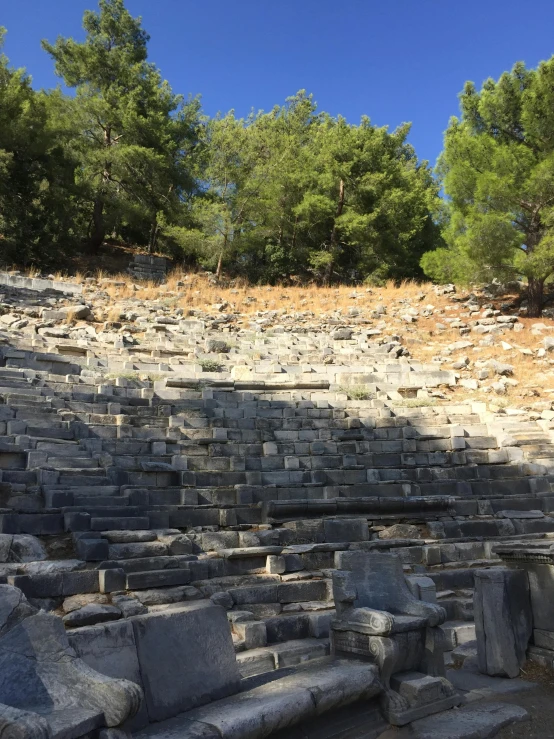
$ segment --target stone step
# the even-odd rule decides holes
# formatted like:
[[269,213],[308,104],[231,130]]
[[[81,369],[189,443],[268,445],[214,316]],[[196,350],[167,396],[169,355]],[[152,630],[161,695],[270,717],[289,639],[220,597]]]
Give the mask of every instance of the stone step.
[[65,455],[60,457],[48,457],[44,467],[51,468],[58,470],[76,469],[79,470],[91,469],[100,467],[97,459],[94,459],[84,456]]
[[159,541],[154,541],[150,542],[132,542],[121,544],[109,544],[108,555],[109,560],[124,560],[165,556],[169,555],[169,548],[167,544]]
[[305,638],[307,639],[291,640],[285,643],[243,651],[238,653],[236,657],[241,676],[245,678],[266,673],[275,670],[302,664],[314,659],[318,659],[329,654],[329,643],[328,639]]
[[31,384],[28,380],[16,378],[15,376],[8,376],[0,375],[0,383],[1,387],[0,394],[6,394],[14,392],[18,393],[27,388],[32,388]]
[[287,583],[277,583],[229,588],[227,591],[231,596],[235,605],[240,606],[242,610],[250,610],[246,606],[254,604],[273,603],[292,603],[306,601],[328,600],[329,594],[328,581],[321,579]]
[[41,426],[30,424],[28,423],[25,434],[32,438],[67,440],[75,440],[75,433],[73,429],[68,428],[66,423],[61,421],[53,421]]
[[[170,555],[163,554],[147,557],[140,557],[131,559],[109,560],[103,561],[98,565],[98,569],[111,569],[113,568],[122,569],[127,573],[142,573],[146,572],[179,569],[190,570],[190,563],[198,564],[199,561],[196,555],[184,554],[186,555]],[[156,535],[152,532],[147,532],[152,534],[152,541],[156,541]],[[204,564],[205,575],[208,569],[207,563]]]
[[531,458],[535,460],[542,459],[552,459],[554,456],[554,445],[530,445],[522,447],[526,455]]
[[75,507],[84,508],[93,512],[98,508],[124,508],[129,505],[129,499],[124,496],[84,496],[80,495],[78,496],[74,496],[74,501]]
[[58,470],[60,473],[59,484],[63,486],[70,486],[75,487],[80,486],[84,487],[89,486],[104,486],[110,483],[105,474],[105,469],[97,468],[99,469],[89,469],[85,470],[86,474],[81,475],[79,469],[74,470],[68,469]]
[[38,440],[35,447],[37,451],[50,452],[54,453],[59,457],[80,457],[84,453],[80,446],[79,442],[75,441],[68,441],[64,443],[61,439],[59,442],[49,441],[42,441]]
[[[103,508],[100,506],[96,506],[93,511],[97,518],[108,517],[124,517],[126,518],[140,516],[141,512],[144,517],[144,512],[139,507],[127,505],[122,507],[116,507],[110,506]],[[78,505],[70,507],[72,513],[88,513],[87,507]],[[61,509],[64,513],[68,512],[65,506]]]
[[142,590],[163,587],[172,587],[189,584],[191,580],[190,570],[175,568],[173,569],[152,570],[140,572],[129,572],[126,576],[126,588],[129,590]]
[[6,404],[10,405],[12,401],[17,401],[21,399],[26,399],[34,397],[44,401],[46,398],[46,394],[48,391],[44,388],[34,387],[27,383],[22,382],[15,387],[4,384],[0,378],[0,395],[6,397]]
[[106,497],[119,496],[121,488],[115,485],[94,485],[90,486],[82,485],[59,484],[61,485],[43,485],[43,493],[48,493],[65,492],[73,495],[77,501],[82,497]]
[[148,529],[150,525],[150,521],[148,517],[135,517],[111,516],[109,517],[91,517],[90,522],[91,531],[129,530],[141,530]]

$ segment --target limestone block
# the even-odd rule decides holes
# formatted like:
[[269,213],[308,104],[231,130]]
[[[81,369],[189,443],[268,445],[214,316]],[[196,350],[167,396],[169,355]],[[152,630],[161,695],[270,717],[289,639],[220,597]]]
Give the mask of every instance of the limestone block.
[[210,603],[203,602],[136,617],[132,620],[141,673],[143,677],[146,703],[150,721],[160,721],[209,702],[231,695],[239,691],[240,678],[227,617],[223,609]]
[[492,569],[475,571],[475,581],[476,587],[474,599],[475,623],[477,640],[479,668],[481,672],[493,676],[517,677],[525,660],[527,645],[532,633],[533,621],[527,575],[523,570]]

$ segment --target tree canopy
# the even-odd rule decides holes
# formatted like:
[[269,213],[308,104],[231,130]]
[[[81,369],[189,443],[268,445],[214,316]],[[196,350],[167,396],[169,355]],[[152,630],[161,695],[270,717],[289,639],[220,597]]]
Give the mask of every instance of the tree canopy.
[[199,100],[176,95],[148,56],[148,34],[120,0],[99,0],[99,10],[84,12],[84,41],[65,38],[43,42],[57,73],[71,93],[34,91],[26,72],[11,69],[3,56],[0,62],[0,124],[0,167],[3,175],[0,196],[0,238],[13,247],[5,259],[44,266],[63,259],[70,252],[84,247],[94,253],[109,238],[152,250],[166,251],[186,262],[256,280],[376,281],[423,276],[419,263],[424,252],[442,243],[433,216],[439,192],[428,163],[419,160],[407,139],[411,125],[404,124],[394,131],[375,127],[366,116],[356,125],[318,110],[312,96],[302,90],[274,109],[238,119],[233,111],[210,118],[202,114]]
[[392,129],[374,126],[366,115],[356,124],[318,109],[313,97],[303,89],[269,111],[257,111],[242,119],[232,111],[209,118],[202,112],[200,100],[175,93],[148,56],[149,37],[140,18],[133,18],[122,0],[99,0],[98,10],[84,12],[84,41],[61,37],[42,44],[69,92],[35,90],[26,71],[13,69],[4,55],[0,56],[0,238],[4,262],[42,267],[67,263],[67,257],[84,249],[95,254],[107,240],[169,254],[178,261],[259,282],[299,281],[380,283],[388,279],[423,278],[463,283],[513,275],[528,280],[529,315],[540,315],[545,284],[554,278],[554,58],[530,70],[520,62],[496,81],[488,79],[480,91],[468,81],[461,95],[461,116],[450,121],[436,171],[418,157],[409,141],[410,123]]
[[466,84],[461,97],[461,117],[452,119],[445,136],[445,147],[437,168],[447,197],[444,234],[447,247],[424,255],[422,265],[427,275],[440,280],[449,279],[460,282],[506,276],[525,276],[528,282],[529,315],[540,315],[545,282],[554,275],[554,58],[529,71],[521,62],[497,81],[487,80],[479,93],[471,82]]

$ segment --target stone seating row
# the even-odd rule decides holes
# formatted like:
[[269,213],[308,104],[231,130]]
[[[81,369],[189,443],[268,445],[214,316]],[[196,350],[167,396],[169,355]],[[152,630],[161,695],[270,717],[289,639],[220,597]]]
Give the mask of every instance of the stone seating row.
[[[195,475],[204,473],[202,470],[152,472],[141,478],[135,478],[142,483],[146,483],[146,488],[133,488],[127,481],[127,485],[116,484],[123,479],[115,476],[109,477],[104,474],[104,467],[96,465],[97,471],[91,474],[90,470],[95,468],[88,465],[94,464],[94,455],[101,453],[112,456],[110,462],[117,458],[125,465],[127,457],[139,456],[142,461],[153,461],[153,457],[161,460],[161,464],[169,464],[170,456],[188,456],[188,458],[214,459],[214,465],[228,464],[224,460],[242,456],[268,460],[267,464],[275,464],[275,458],[285,463],[285,456],[300,456],[303,450],[298,445],[306,442],[277,442],[277,452],[282,451],[283,454],[267,453],[276,451],[275,448],[233,449],[233,445],[242,443],[238,439],[247,439],[252,429],[238,429],[234,422],[241,420],[224,415],[226,409],[232,410],[239,405],[231,397],[237,393],[214,390],[192,391],[196,395],[192,398],[175,398],[170,404],[167,400],[154,397],[154,394],[147,388],[136,389],[114,383],[107,386],[121,395],[105,395],[106,408],[84,408],[82,405],[71,408],[67,404],[88,402],[88,396],[78,395],[78,399],[73,400],[75,386],[83,388],[82,383],[58,383],[52,397],[55,401],[63,400],[64,407],[52,406],[52,399],[43,426],[39,425],[40,413],[37,414],[34,409],[19,408],[23,416],[28,412],[32,423],[37,423],[37,429],[42,429],[40,433],[48,433],[54,416],[60,416],[59,410],[66,414],[57,429],[72,435],[67,441],[78,441],[79,450],[72,450],[64,462],[64,455],[59,455],[58,450],[45,448],[44,445],[52,442],[40,441],[31,450],[47,455],[46,464],[52,458],[57,461],[50,466],[61,465],[60,470],[39,468],[24,471],[25,475],[35,474],[40,480],[37,480],[46,496],[69,495],[71,498],[57,499],[56,503],[67,503],[62,514],[51,512],[63,523],[56,532],[61,534],[65,527],[65,516],[68,520],[81,521],[81,525],[88,518],[89,524],[96,518],[94,525],[87,532],[75,532],[76,535],[85,533],[87,537],[79,537],[78,542],[89,542],[90,546],[97,547],[97,552],[103,547],[105,553],[105,540],[103,528],[107,531],[116,524],[123,529],[131,527],[129,534],[139,533],[145,525],[144,516],[148,517],[148,525],[160,526],[160,518],[155,518],[162,510],[147,509],[158,504],[159,507],[172,506],[168,503],[168,497],[176,507],[174,510],[165,509],[164,513],[176,516],[171,524],[168,517],[164,526],[175,525],[190,530],[194,526],[217,526],[226,529],[241,522],[249,528],[260,525],[263,508],[257,506],[263,500],[260,496],[263,488],[260,486],[248,486],[254,490],[247,490],[238,480],[246,480],[246,477],[237,477],[234,484],[239,486],[237,489],[228,487],[229,477],[223,479],[224,473],[233,473],[243,474],[241,470],[204,470],[205,473],[219,473],[226,486],[217,488],[187,488],[177,486],[172,491],[165,493],[163,485],[173,480],[164,475],[179,473],[179,481],[182,481],[182,475],[186,475],[188,484],[198,483],[203,479]],[[415,483],[408,489],[401,488],[403,509],[400,516],[406,517],[409,514],[423,521],[434,517],[441,512],[435,509],[435,515],[431,516],[432,507],[418,511],[413,508],[408,510],[406,495],[421,492],[420,484],[431,484],[436,473],[436,482],[443,485],[442,491],[460,493],[464,488],[447,488],[453,478],[443,476],[447,469],[455,470],[455,484],[469,481],[482,483],[479,489],[472,490],[471,496],[478,499],[467,501],[472,507],[458,508],[457,515],[466,516],[485,515],[495,517],[495,511],[490,508],[485,513],[484,502],[492,499],[499,500],[501,507],[496,510],[506,510],[507,506],[499,497],[515,491],[519,494],[513,497],[524,502],[521,505],[533,505],[535,510],[548,504],[547,488],[541,496],[540,487],[533,489],[530,483],[541,477],[539,468],[525,469],[523,463],[511,463],[505,449],[490,448],[490,449],[465,450],[450,469],[440,465],[446,465],[448,458],[445,454],[434,458],[436,466],[430,466],[430,452],[421,453],[414,467],[409,468],[396,466],[373,467],[374,471],[371,483],[367,481],[367,473],[363,485],[375,485],[374,489],[363,490],[374,497],[379,492],[379,501],[371,501],[381,507],[394,504],[393,495],[387,504],[387,499],[383,497],[387,479],[392,484],[389,490],[389,496],[393,491],[393,481],[402,480],[400,484]],[[199,560],[190,559],[188,572],[184,566],[181,572],[170,572],[177,567],[166,569],[166,562],[162,565],[149,565],[147,566],[142,562],[133,567],[133,560],[138,561],[140,557],[127,557],[117,560],[94,560],[101,565],[110,561],[121,567],[110,567],[108,569],[123,570],[124,579],[119,579],[120,592],[133,594],[131,599],[147,608],[155,608],[205,594],[196,587],[203,568],[207,565],[211,575],[212,587],[218,578],[252,576],[256,581],[267,570],[269,557],[274,557],[269,564],[270,569],[280,569],[284,565],[279,558],[282,557],[285,560],[285,570],[279,577],[287,577],[295,572],[286,569],[298,566],[298,559],[307,559],[300,573],[309,571],[307,565],[329,565],[332,570],[335,562],[322,552],[299,554],[296,552],[266,554],[262,557],[253,556],[255,552],[218,554],[226,549],[207,549],[217,555],[217,565],[212,556],[206,564],[201,555]],[[434,408],[413,409],[403,407],[400,413],[403,415],[394,417],[394,411],[384,406],[368,407],[363,405],[364,401],[357,404],[347,401],[347,408],[336,408],[335,410],[348,410],[350,413],[358,413],[351,418],[374,418],[371,427],[360,430],[360,427],[351,429],[335,429],[337,434],[346,432],[358,433],[362,438],[342,442],[339,439],[321,439],[322,448],[314,448],[315,440],[310,442],[306,451],[310,453],[309,459],[325,458],[325,444],[354,444],[354,455],[358,449],[362,457],[365,451],[365,459],[359,460],[361,468],[380,460],[375,460],[375,455],[370,459],[367,456],[368,449],[362,445],[397,440],[399,432],[403,441],[406,433],[406,441],[413,441],[415,433],[417,437],[431,437],[420,440],[427,443],[434,441],[439,442],[453,438],[449,426],[463,419],[462,423],[474,427],[484,438],[483,429],[475,428],[482,421],[478,413],[468,414],[468,408],[460,408],[458,413],[449,414],[441,409],[440,416]],[[323,608],[320,612],[267,613],[267,604],[249,603],[248,606],[253,607],[260,621],[247,621],[246,624],[257,624],[256,626],[236,627],[236,635],[239,644],[242,642],[245,647],[247,643],[249,648],[239,653],[244,654],[250,665],[253,658],[248,654],[252,649],[272,649],[274,667],[282,663],[275,657],[275,647],[254,647],[256,640],[265,629],[266,641],[269,633],[271,644],[283,644],[283,659],[301,659],[302,655],[321,654],[321,649],[326,649],[326,640],[325,622],[328,626],[333,602],[320,601],[329,608]],[[321,498],[321,491],[326,490],[322,506],[335,505],[344,498],[344,502],[348,502],[349,488],[357,485],[322,485],[321,478],[313,489],[306,485],[296,488],[282,485],[271,490],[270,497],[276,496],[285,503],[296,496],[301,502],[307,494],[310,504]],[[93,429],[94,416],[110,415],[100,413],[89,415],[89,411],[116,410],[107,406],[115,397],[120,404],[117,410],[127,409],[127,418],[136,417],[138,424],[124,423],[117,434],[122,431],[130,436],[115,439],[78,438],[91,429],[96,435],[97,429],[106,428],[104,423],[96,424]],[[286,419],[282,417],[287,402],[279,398],[280,393],[273,393],[266,400],[265,397],[252,403],[252,412],[257,412],[259,408],[262,428],[253,430],[273,435],[278,429],[268,428],[268,425],[281,418],[283,423]],[[196,429],[190,426],[164,427],[160,420],[171,416],[160,416],[158,414],[163,405],[174,405],[182,420],[187,420],[188,410],[208,410],[206,415],[208,422],[203,428]],[[326,408],[324,398],[317,400],[306,399],[304,402],[310,404],[298,409],[306,412],[305,418],[312,424],[321,422],[323,428],[315,428],[317,435],[329,425],[329,421],[340,420],[329,417],[333,404],[345,403],[336,399],[340,394],[330,395],[331,399]],[[501,525],[497,521],[466,521],[468,525],[465,532],[458,528],[455,533],[459,536],[471,533],[496,538],[506,532],[505,523]],[[455,595],[447,601],[449,617],[456,618],[469,615],[467,598]],[[357,531],[365,531],[360,544],[368,540],[368,513],[364,517],[351,509],[344,514],[351,518],[355,515],[359,516],[354,527]],[[216,450],[216,446],[210,448],[211,444],[197,444],[198,440],[206,436],[206,429],[209,429],[211,442],[219,444],[220,451],[223,447],[225,454],[208,454]],[[471,566],[464,569],[459,567],[456,577],[460,578],[458,584],[462,583],[470,587]],[[191,443],[208,451],[207,455],[196,454],[187,455],[187,451],[193,451],[182,444],[187,444],[187,437],[195,436]],[[317,649],[305,644],[295,648],[286,646],[298,640],[292,637],[302,637],[300,640],[315,639],[318,641]],[[185,565],[184,557],[199,555],[171,554],[166,550],[164,556]],[[329,514],[336,518],[338,509],[318,511],[310,508],[317,518]],[[70,457],[77,460],[90,459],[92,461],[80,467],[71,467]],[[220,584],[218,593],[227,594],[227,589],[233,590],[229,582]],[[468,474],[464,465],[471,459],[477,464]],[[290,524],[290,514],[279,520],[278,527]],[[263,418],[263,413],[269,410],[272,414],[277,411],[277,419]],[[370,511],[371,520],[380,520],[379,516],[383,511]],[[502,484],[495,488],[489,485],[485,489],[483,483],[494,481]],[[417,547],[410,548],[412,557],[417,560]],[[116,547],[117,543],[108,542],[108,552],[103,557],[110,556],[109,547]],[[318,411],[319,418],[314,414],[312,419],[307,415],[308,411]],[[295,444],[288,455],[285,455],[287,444]],[[31,445],[40,437],[27,436]],[[179,433],[179,438],[165,435],[171,429],[171,434]],[[94,445],[100,440],[102,445],[99,452]],[[260,434],[258,443],[263,444],[267,442]],[[301,607],[302,600],[288,605]],[[133,437],[137,433],[146,435],[144,439]],[[95,541],[90,535],[94,532],[100,535]],[[420,566],[435,567],[439,565],[429,565],[423,561]],[[139,448],[126,448],[125,445],[140,445]],[[16,514],[21,519],[32,514]],[[128,544],[148,544],[148,542],[129,542]],[[49,386],[40,392],[51,393]],[[438,487],[434,490],[436,507]],[[284,641],[272,641],[279,635]],[[363,438],[362,434],[373,435],[372,438]],[[235,510],[227,507],[233,501]],[[160,431],[164,432],[164,441],[160,438]],[[33,464],[41,461],[36,455]],[[401,457],[394,461],[401,464],[403,461]],[[132,524],[124,520],[135,518]],[[151,487],[152,483],[159,484],[161,487]],[[149,514],[155,515],[151,524]],[[130,553],[131,547],[128,546],[125,555]],[[188,390],[179,390],[178,393],[188,393]],[[455,577],[451,576],[449,582],[455,582]],[[447,536],[435,530],[436,535]],[[127,471],[124,466],[118,473]],[[86,450],[88,457],[80,453]],[[356,470],[346,470],[346,472],[360,472]],[[519,478],[525,478],[525,486]],[[262,657],[269,662],[267,654]],[[340,458],[344,466],[344,455]],[[95,460],[105,462],[107,458]],[[149,394],[152,397],[138,397]],[[425,475],[432,479],[425,481]],[[109,499],[112,505],[105,505]],[[409,418],[408,424],[402,419]],[[390,415],[382,416],[383,411]],[[97,588],[100,588],[99,575]],[[472,527],[469,524],[475,523],[477,526]],[[307,527],[302,530],[303,537]],[[473,459],[467,455],[476,455]],[[196,568],[196,574],[190,574]],[[96,490],[100,495],[93,495]],[[342,525],[340,520],[335,525]],[[113,414],[116,417],[124,414]],[[51,497],[50,504],[55,500]],[[232,606],[230,613],[237,604]],[[410,473],[415,473],[414,479]],[[254,547],[244,547],[252,550]],[[86,493],[82,496],[79,491]],[[467,495],[469,488],[465,488]],[[255,597],[262,597],[255,593]],[[106,421],[106,418],[97,420]],[[247,398],[241,399],[248,402]],[[190,404],[195,404],[191,409]],[[195,423],[193,414],[192,422]],[[149,448],[144,448],[145,443]],[[232,437],[236,435],[236,441]],[[485,523],[487,527],[480,524]],[[99,530],[95,531],[97,525]]]

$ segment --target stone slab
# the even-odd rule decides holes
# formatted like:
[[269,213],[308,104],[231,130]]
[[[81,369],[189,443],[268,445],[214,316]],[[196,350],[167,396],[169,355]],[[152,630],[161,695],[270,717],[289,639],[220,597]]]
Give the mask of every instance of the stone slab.
[[230,629],[224,609],[207,602],[198,602],[190,605],[135,617],[132,620],[137,651],[143,681],[148,714],[151,721],[161,721],[209,702],[223,698],[238,692],[240,684],[240,676],[235,657]]
[[253,679],[259,681],[257,686],[238,695],[218,701],[175,718],[149,727],[137,735],[137,739],[260,739],[305,720],[359,700],[368,699],[380,692],[376,667],[367,663],[327,658],[297,669],[291,674],[283,677],[276,674]]
[[475,586],[474,604],[478,662],[481,673],[493,676],[517,677],[526,659],[526,651],[533,627],[533,619],[527,574],[522,570],[509,570],[502,568],[492,568],[487,570],[476,570],[475,575]]

